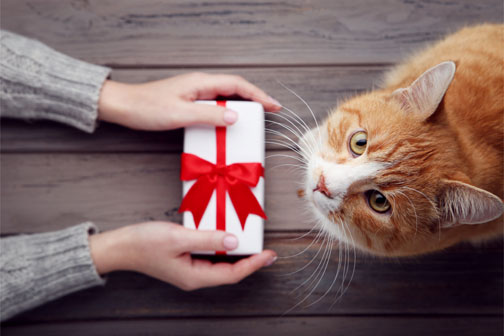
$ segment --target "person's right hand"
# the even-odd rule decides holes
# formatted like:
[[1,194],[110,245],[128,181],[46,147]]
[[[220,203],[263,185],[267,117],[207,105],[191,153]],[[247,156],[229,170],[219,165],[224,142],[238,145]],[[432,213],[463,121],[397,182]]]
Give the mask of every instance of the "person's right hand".
[[265,250],[258,254],[240,260],[233,264],[224,262],[212,263],[207,260],[195,259],[191,257],[190,251],[205,250],[234,250],[238,245],[238,241],[234,235],[221,231],[204,231],[187,229],[180,225],[166,222],[148,222],[123,227],[115,230],[93,235],[89,238],[92,257],[99,275],[118,270],[136,271],[172,284],[184,290],[192,290],[200,288],[236,283],[261,268],[272,264],[276,259],[276,253],[271,250]]

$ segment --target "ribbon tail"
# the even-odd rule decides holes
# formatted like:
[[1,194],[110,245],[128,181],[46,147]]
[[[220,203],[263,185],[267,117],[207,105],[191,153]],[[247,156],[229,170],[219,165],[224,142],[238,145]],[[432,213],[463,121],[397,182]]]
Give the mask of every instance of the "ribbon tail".
[[181,213],[185,211],[189,211],[192,213],[196,228],[197,229],[210,200],[212,194],[215,188],[215,184],[208,180],[207,176],[201,176],[193,185],[189,190],[183,199],[181,206],[179,208],[178,212]]
[[245,223],[249,214],[255,214],[264,219],[268,219],[264,211],[249,187],[243,184],[238,183],[233,185],[228,185],[228,190],[230,198],[240,221],[243,231],[245,227]]

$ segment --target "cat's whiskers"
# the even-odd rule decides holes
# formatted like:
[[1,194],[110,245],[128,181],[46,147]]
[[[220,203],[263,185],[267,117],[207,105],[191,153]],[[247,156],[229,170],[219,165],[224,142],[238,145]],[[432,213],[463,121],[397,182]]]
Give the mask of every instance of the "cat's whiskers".
[[323,231],[319,231],[315,238],[312,241],[307,247],[300,252],[297,253],[293,255],[285,256],[281,256],[277,257],[280,259],[284,259],[293,258],[298,256],[304,253],[315,243],[321,238],[319,237],[324,237],[324,240],[327,233]]
[[[280,137],[280,138],[266,140],[266,143],[277,145],[288,149],[294,152],[301,157],[299,158],[283,154],[274,154],[267,157],[267,159],[274,157],[283,157],[295,160],[306,165],[304,166],[293,164],[281,164],[272,168],[288,166],[296,169],[306,170],[309,158],[318,151],[322,147],[320,129],[318,122],[311,108],[306,101],[291,89],[280,82],[278,83],[304,103],[316,124],[318,134],[317,138],[302,118],[290,109],[284,106],[281,107],[290,114],[273,113],[265,112],[281,119],[289,125],[273,120],[266,120],[271,124],[281,127],[296,137],[304,145],[301,146],[291,138],[277,129],[266,128],[266,132]],[[320,254],[323,248],[324,252],[317,266],[310,276],[294,289],[291,293],[298,291],[301,288],[305,286],[304,293],[308,292],[297,304],[284,313],[284,315],[288,313],[301,305],[310,298],[313,293],[319,286],[324,277],[331,259],[332,251],[335,242],[335,238],[320,230],[309,245],[300,252],[290,256],[280,257],[281,258],[291,258],[296,257],[304,253],[311,248],[314,244],[323,239],[321,244],[316,253],[307,264],[295,271],[285,274],[286,275],[292,275],[301,272],[312,264]],[[341,274],[341,284],[337,292],[339,294],[336,300],[333,304],[341,298],[352,281],[355,270],[355,247],[352,243],[354,260],[353,265],[352,274],[348,282],[345,282],[349,272],[350,250],[341,241],[338,245],[338,265],[333,279],[329,287],[321,297],[304,307],[309,307],[321,301],[331,291]],[[350,234],[350,239],[353,243],[353,238],[345,223],[342,224],[345,241]],[[314,225],[311,230],[301,236],[293,239],[301,239],[309,234],[318,227]],[[308,137],[303,136],[301,129],[308,133]]]
[[[342,248],[343,250],[342,244],[338,243],[338,264],[336,272],[330,285],[323,295],[316,300],[305,306],[304,308],[309,308],[309,307],[314,305],[322,300],[332,289],[338,278],[339,273],[341,268],[341,260],[345,258],[342,257]],[[334,244],[334,239],[333,242]]]
[[[351,245],[353,253],[353,262],[352,273],[349,280],[348,279],[347,285],[341,293],[340,296],[340,299],[348,289],[353,279],[355,272],[356,258],[356,254],[355,241],[352,234],[350,229],[347,226],[348,233],[350,237]],[[349,263],[350,257],[350,252],[348,248],[347,249],[348,253],[347,258]],[[343,224],[346,225],[348,224]],[[346,279],[346,274],[345,277]]]
[[299,155],[305,160],[307,160],[306,156],[296,148],[292,147],[292,145],[283,141],[284,140],[278,139],[280,140],[266,140],[264,143],[277,145],[288,149],[294,152]]
[[[344,272],[340,290],[337,291],[337,293],[340,292],[340,293],[336,298],[331,305],[329,309],[333,309],[331,308],[341,299],[348,289],[353,279],[355,272],[356,259],[356,255],[355,242],[352,234],[350,229],[348,228],[346,223],[343,220],[342,225],[347,229],[350,236],[350,239],[353,252],[353,262],[352,273],[349,280],[347,282],[346,287],[344,286],[346,277],[346,272]],[[350,260],[349,256],[349,252],[350,253],[349,249],[345,247],[345,251],[347,252],[346,256],[346,260],[347,266]],[[343,233],[345,236],[345,240],[349,239],[344,230]]]
[[265,157],[265,159],[267,159],[275,157],[284,157],[296,160],[302,163],[305,163],[306,165],[307,161],[305,159],[289,155],[285,154],[273,154]]
[[317,229],[316,225],[315,227],[314,225],[310,230],[302,234],[302,235],[295,238],[290,238],[285,240],[291,241],[295,241],[303,238],[307,236],[313,232],[313,231]]
[[[317,145],[317,141],[315,137],[311,131],[310,133],[310,129],[309,127],[303,119],[292,110],[286,107],[284,107],[285,110],[291,114],[293,118],[297,118],[293,120],[296,120],[305,130],[305,132],[309,134],[311,139],[313,142],[311,145],[312,148],[316,149],[320,147],[320,146]],[[306,140],[308,141],[308,137]],[[303,138],[303,136],[300,137]]]
[[279,275],[282,276],[289,276],[297,273],[307,268],[316,258],[320,253],[320,252],[322,249],[322,244],[318,249],[315,255],[311,258],[309,262],[304,265],[300,268],[298,270],[283,274]]
[[[339,293],[343,292],[344,283],[347,272],[347,266],[349,253],[347,247],[346,249],[346,244],[341,243],[341,247],[343,251],[344,252],[342,256],[343,264],[342,277],[340,286],[336,292],[336,296]],[[344,238],[343,240],[345,241],[348,239],[345,230],[346,230],[346,226],[344,221],[339,221],[341,225],[342,229],[341,233],[343,234]]]
[[283,87],[294,95],[303,102],[308,109],[312,116],[315,122],[317,129],[319,133],[319,144],[321,148],[322,146],[321,139],[320,128],[317,120],[313,112],[313,111],[307,102],[295,92],[291,89],[278,80],[276,81]]
[[[286,125],[283,124],[273,120],[265,120],[268,122],[279,125],[279,126],[283,127],[288,130],[296,136],[300,141],[304,142],[307,147],[310,151],[312,154],[314,150],[313,144],[308,143],[308,139],[303,138],[303,133],[293,122],[290,118],[281,114],[277,114],[276,117],[279,117],[285,120],[291,124],[292,126],[296,128],[297,133],[292,129]],[[303,128],[304,128],[305,132],[306,132],[310,131],[306,129],[306,127],[301,124],[298,120],[294,119],[292,119],[296,122]]]
[[[285,135],[277,130],[271,129],[266,128],[265,131],[267,133],[279,136],[279,137],[284,138],[279,140],[286,140],[288,145],[292,146],[291,150],[295,151],[299,149],[300,151],[300,155],[301,155],[306,158],[308,158],[310,153],[306,153],[304,149],[300,147],[298,147],[297,143],[290,138]],[[267,139],[267,141],[275,141],[275,139]]]
[[[324,275],[330,260],[330,258],[332,251],[332,244],[334,240],[331,236],[327,235],[327,242],[325,246],[325,250],[321,260],[318,265],[316,269],[308,279],[307,279],[300,285],[293,291],[295,291],[302,287],[312,278],[313,278],[306,287],[306,289],[302,292],[310,291],[298,303],[286,312],[287,313],[292,310],[299,306],[308,299],[318,286],[323,278]],[[313,286],[311,284],[317,282]]]
[[[326,272],[331,259],[332,251],[334,244],[334,237],[329,236],[327,245],[326,249],[327,253],[324,255],[323,260],[322,266],[319,270],[316,275],[313,279],[306,287],[306,289],[302,292],[309,292],[297,303],[297,307],[310,298],[313,293],[319,286]],[[304,309],[308,308],[311,304],[303,307]]]
[[[282,107],[293,116],[275,114],[275,117],[278,117],[291,125],[272,120],[267,120],[272,124],[280,127],[297,137],[302,146],[297,143],[289,136],[275,129],[266,128],[267,133],[280,137],[280,139],[268,139],[267,142],[272,144],[279,145],[293,151],[302,158],[297,159],[289,155],[279,154],[274,154],[268,157],[283,157],[291,159],[295,159],[301,163],[308,165],[308,159],[322,147],[320,129],[318,122],[311,108],[304,99],[281,83],[282,86],[293,94],[305,104],[312,116],[317,128],[318,136],[311,132],[308,126],[304,120],[291,110],[284,106]],[[284,314],[288,313],[301,305],[309,299],[313,293],[320,285],[327,271],[330,262],[335,240],[336,239],[324,231],[320,230],[310,244],[303,250],[293,255],[279,258],[289,258],[296,257],[304,253],[308,250],[323,237],[323,240],[317,252],[310,261],[298,270],[285,274],[290,275],[295,274],[309,267],[320,254],[323,248],[324,251],[320,260],[310,276],[294,289],[291,293],[295,292],[304,287],[303,293],[309,292],[303,298],[287,311]],[[331,291],[339,277],[339,274],[344,274],[341,287],[342,292],[344,288],[344,280],[347,275],[349,267],[349,251],[345,249],[343,244],[338,244],[338,267],[334,278],[330,286],[321,297],[307,306],[308,307],[320,301]],[[292,164],[282,164],[275,167],[288,166],[294,167],[297,169],[307,168]],[[303,237],[313,231],[317,227],[314,225],[311,230],[301,237]],[[303,128],[309,135],[305,137],[301,132]]]
[[[284,117],[287,117],[293,121],[297,122],[304,130],[306,132],[307,132],[311,129],[309,127],[303,119],[291,109],[285,106],[281,107],[287,112],[291,113],[289,114],[284,114]],[[279,112],[282,113],[283,111]]]
[[[302,118],[291,109],[285,106],[282,106],[282,108],[286,111],[290,113],[290,115],[286,114],[283,116],[288,117],[293,119],[290,119],[296,122],[301,126],[304,128],[305,132],[307,132],[311,129],[310,128]],[[312,139],[315,140],[315,138],[312,134]]]
[[[298,138],[305,142],[305,143],[308,147],[310,145],[303,139],[299,129],[294,130],[293,128],[289,126],[279,122],[272,120],[268,120],[265,122],[269,122],[270,124],[277,125],[285,129]],[[272,130],[274,129],[269,129]]]
[[284,163],[286,164],[281,164],[270,167],[267,168],[266,171],[273,171],[271,170],[281,167],[289,166],[288,167],[296,168],[297,170],[301,170],[303,173],[306,172],[306,167],[298,164],[294,164]]
[[[288,142],[281,138],[274,138],[272,139],[266,139],[265,142],[267,144],[271,144],[285,148],[297,154],[305,160],[308,161],[311,153],[307,153],[305,149],[292,144],[292,142]],[[267,128],[266,133],[270,134],[277,135],[277,131],[268,129]]]
[[329,239],[328,244],[326,247],[326,250],[328,245],[328,253],[326,255],[325,260],[322,267],[318,273],[319,275],[315,277],[312,281],[313,284],[316,280],[318,277],[318,281],[312,286],[311,284],[307,287],[305,291],[307,291],[311,286],[312,288],[308,294],[306,295],[306,299],[308,299],[311,295],[318,287],[324,276],[326,272],[331,259],[332,251],[334,244],[334,238],[330,236],[329,235],[328,241]]
[[[329,250],[327,250],[330,237],[328,234],[324,233],[323,240],[320,248],[324,251],[320,260],[312,274],[300,284],[297,287],[290,291],[290,294],[292,294],[301,288],[305,286],[305,284],[311,280],[317,273],[318,276],[319,270],[321,267],[325,262],[326,255],[328,251]],[[299,296],[302,294],[298,295]]]

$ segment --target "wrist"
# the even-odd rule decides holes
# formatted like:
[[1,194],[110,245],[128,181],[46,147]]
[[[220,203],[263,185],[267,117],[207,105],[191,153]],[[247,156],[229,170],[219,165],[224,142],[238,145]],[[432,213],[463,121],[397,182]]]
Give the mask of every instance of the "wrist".
[[125,228],[121,228],[109,231],[89,236],[89,244],[92,258],[97,272],[101,275],[115,271],[122,270],[128,270],[131,268],[128,264],[128,254],[130,243],[130,236]]
[[129,99],[131,95],[130,91],[133,85],[118,82],[110,80],[106,80],[103,85],[98,104],[98,119],[109,122],[119,124],[127,118],[129,105],[130,107]]

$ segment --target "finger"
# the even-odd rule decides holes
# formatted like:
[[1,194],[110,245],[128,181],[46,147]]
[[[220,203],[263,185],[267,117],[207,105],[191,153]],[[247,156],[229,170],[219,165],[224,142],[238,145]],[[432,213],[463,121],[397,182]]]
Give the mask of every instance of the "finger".
[[197,230],[182,228],[182,230],[178,230],[176,234],[179,242],[180,252],[199,251],[228,251],[236,249],[238,246],[238,239],[232,234],[222,231],[213,231]]
[[186,103],[183,109],[182,123],[185,125],[202,124],[206,124],[218,126],[226,126],[234,124],[238,120],[238,115],[235,111],[222,107],[214,105],[190,103]]
[[200,90],[201,99],[212,99],[219,95],[226,96],[238,95],[243,98],[255,101],[263,105],[265,110],[273,112],[281,110],[281,104],[263,91],[240,76],[230,75],[213,75],[205,78],[203,84],[206,90]]
[[226,284],[233,284],[237,283],[258,270],[263,267],[271,265],[276,259],[276,253],[271,250],[265,250],[259,254],[243,259],[233,264],[227,263],[205,264],[207,263],[193,263],[192,271],[191,271],[193,279],[196,279],[198,287],[208,287]]

